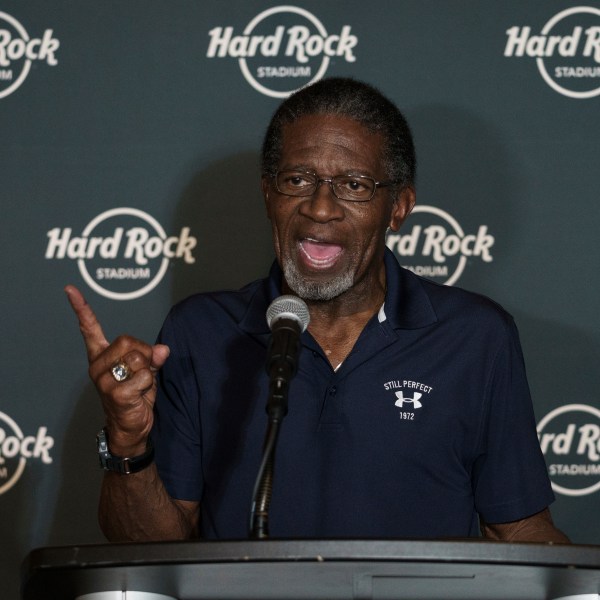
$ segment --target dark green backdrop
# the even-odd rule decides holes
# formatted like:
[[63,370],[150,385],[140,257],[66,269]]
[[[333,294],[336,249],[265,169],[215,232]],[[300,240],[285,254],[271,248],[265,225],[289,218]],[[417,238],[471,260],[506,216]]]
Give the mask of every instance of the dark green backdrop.
[[578,543],[600,543],[600,384],[599,249],[600,9],[598,2],[461,0],[298,1],[291,6],[264,1],[168,0],[0,0],[0,170],[2,291],[0,426],[0,572],[7,600],[18,597],[18,564],[33,547],[103,541],[96,522],[96,502],[101,473],[97,467],[94,437],[104,419],[86,375],[86,362],[78,330],[61,288],[72,282],[84,291],[111,337],[124,331],[152,341],[171,303],[195,291],[238,286],[265,273],[273,255],[259,188],[258,151],[264,127],[282,95],[320,75],[353,75],[377,85],[405,111],[414,131],[419,158],[418,209],[391,244],[401,255],[402,263],[420,272],[491,296],[514,314],[521,333],[542,443],[558,497],[552,511],[559,526]]

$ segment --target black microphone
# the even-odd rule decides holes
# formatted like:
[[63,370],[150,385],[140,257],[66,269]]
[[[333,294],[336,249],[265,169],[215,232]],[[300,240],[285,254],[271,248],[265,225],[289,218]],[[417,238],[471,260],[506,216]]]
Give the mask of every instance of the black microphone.
[[267,309],[266,318],[272,334],[267,354],[266,369],[270,379],[269,397],[267,411],[270,417],[279,419],[287,414],[287,392],[289,383],[297,371],[300,346],[300,336],[306,329],[310,320],[309,310],[305,302],[301,299],[292,295],[284,295],[275,299]]
[[294,295],[284,295],[275,299],[267,309],[266,318],[272,334],[267,353],[266,370],[270,379],[267,406],[268,420],[267,429],[263,446],[263,453],[253,491],[250,515],[250,534],[253,539],[265,539],[269,537],[269,511],[273,485],[275,452],[281,423],[287,412],[288,387],[291,380],[297,371],[300,348],[300,336],[306,329],[310,320],[308,308],[304,301]]

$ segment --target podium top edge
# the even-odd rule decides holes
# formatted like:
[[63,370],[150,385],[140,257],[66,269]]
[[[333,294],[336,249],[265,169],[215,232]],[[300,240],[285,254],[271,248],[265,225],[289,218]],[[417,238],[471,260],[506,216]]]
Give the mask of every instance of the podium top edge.
[[305,562],[326,562],[355,561],[386,562],[390,561],[407,562],[413,561],[439,563],[443,562],[504,564],[596,569],[600,567],[600,546],[590,545],[539,543],[510,543],[471,539],[458,541],[420,540],[259,540],[159,542],[103,544],[47,547],[32,550],[23,563],[23,573],[60,567],[69,569],[134,565],[161,565],[198,563]]

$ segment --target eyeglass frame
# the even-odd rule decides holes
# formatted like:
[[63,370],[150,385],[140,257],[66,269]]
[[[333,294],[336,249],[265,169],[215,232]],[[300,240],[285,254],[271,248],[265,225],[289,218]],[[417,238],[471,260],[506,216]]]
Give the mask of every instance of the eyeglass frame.
[[[274,180],[276,190],[281,194],[290,197],[306,198],[316,193],[321,183],[328,183],[332,194],[339,200],[360,203],[368,202],[372,200],[378,188],[388,187],[393,186],[399,183],[393,180],[388,180],[378,181],[373,177],[365,175],[344,175],[342,174],[327,178],[320,177],[316,172],[308,170],[294,169],[282,169],[268,175]],[[334,187],[334,180],[341,177],[350,177],[370,180],[374,184],[372,192],[370,197],[364,200],[356,199],[340,198],[337,194]],[[313,176],[316,180],[314,184],[314,189],[311,193],[305,194],[290,194],[280,190],[277,180],[280,173],[287,173],[299,173]]]

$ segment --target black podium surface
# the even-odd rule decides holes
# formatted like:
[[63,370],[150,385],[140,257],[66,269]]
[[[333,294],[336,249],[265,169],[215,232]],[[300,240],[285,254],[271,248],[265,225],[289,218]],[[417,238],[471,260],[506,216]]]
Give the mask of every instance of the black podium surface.
[[159,598],[156,594],[179,600],[342,600],[419,600],[429,598],[441,600],[542,600],[578,596],[583,600],[600,600],[600,546],[499,543],[484,541],[267,541],[187,542],[77,546],[38,549],[30,553],[22,568],[22,600],[86,600]]

